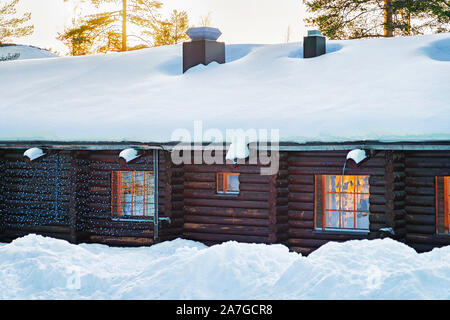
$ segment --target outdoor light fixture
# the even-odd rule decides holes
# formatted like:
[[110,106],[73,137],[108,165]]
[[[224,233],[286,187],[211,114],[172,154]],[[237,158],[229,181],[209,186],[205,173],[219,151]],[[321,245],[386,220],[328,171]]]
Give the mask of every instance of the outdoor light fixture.
[[31,164],[31,162],[45,155],[43,149],[35,147],[28,149],[24,152],[23,156],[26,162],[30,164]]
[[351,159],[357,164],[359,164],[360,163],[368,157],[366,154],[366,151],[361,149],[354,149],[347,153],[346,161],[347,160]]
[[231,162],[232,160],[235,165],[237,163],[237,159],[245,159],[250,156],[249,155],[250,153],[248,145],[245,138],[237,137],[235,137],[231,143],[228,150],[226,154],[226,160],[230,160]]
[[133,148],[129,148],[121,151],[119,155],[119,163],[122,165],[124,165],[140,157],[142,154],[139,153],[139,151]]

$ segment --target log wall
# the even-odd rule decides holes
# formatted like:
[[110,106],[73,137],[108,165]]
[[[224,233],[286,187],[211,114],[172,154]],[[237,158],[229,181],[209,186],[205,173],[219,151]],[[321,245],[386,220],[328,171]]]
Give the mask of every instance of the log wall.
[[450,244],[450,236],[446,235],[436,235],[436,228],[435,191],[435,176],[450,176],[450,151],[416,152],[405,152],[405,183],[406,199],[405,203],[406,215],[406,228],[407,232],[406,239],[408,244],[420,252],[431,250],[432,248]]
[[120,150],[115,151],[92,152],[86,157],[80,156],[81,168],[82,172],[78,174],[79,179],[84,182],[87,193],[78,198],[85,200],[78,212],[79,221],[77,228],[86,242],[104,243],[110,245],[139,246],[155,243],[154,224],[150,222],[139,221],[113,220],[111,214],[111,175],[112,171],[154,170],[153,157],[153,152],[159,152],[159,201],[158,205],[159,217],[171,217],[171,222],[160,222],[159,233],[157,241],[173,239],[181,235],[181,224],[179,211],[172,217],[172,191],[171,180],[173,172],[172,166],[168,162],[163,151],[149,151],[143,156],[125,166],[121,166],[118,162],[118,154]]
[[[28,164],[22,158],[24,150],[8,150],[2,152],[0,159],[1,176],[0,183],[0,241],[9,241],[30,233],[35,233],[75,242],[94,242],[115,245],[137,246],[154,244],[154,225],[149,222],[113,221],[111,214],[111,171],[116,170],[153,170],[153,155],[151,151],[125,167],[118,165],[118,154],[121,150],[92,152],[82,151],[55,151]],[[170,222],[160,222],[158,241],[174,239],[181,236],[183,222],[181,197],[173,197],[172,194],[181,190],[173,184],[182,185],[182,169],[172,165],[165,152],[159,151],[159,217],[170,217]]]
[[[450,152],[431,152],[417,151],[395,152],[391,151],[375,152],[370,159],[359,166],[350,165],[344,174],[370,175],[370,232],[366,234],[352,234],[334,233],[314,230],[314,174],[342,174],[342,167],[347,151],[309,152],[281,152],[280,157],[280,170],[275,176],[260,176],[261,165],[240,164],[210,165],[205,164],[173,165],[168,152],[159,151],[159,213],[160,217],[170,217],[171,222],[160,222],[159,241],[169,240],[179,237],[201,241],[207,244],[214,244],[230,240],[261,243],[285,243],[292,250],[307,254],[329,241],[343,241],[351,239],[374,238],[386,236],[379,228],[391,227],[395,233],[393,237],[410,245],[419,251],[427,251],[436,246],[450,245],[450,236],[436,235],[435,191],[435,176],[450,176]],[[146,222],[112,221],[111,216],[111,170],[153,170],[153,156],[151,151],[133,163],[121,168],[116,158],[120,150],[108,151],[54,151],[29,165],[22,158],[23,150],[0,150],[0,241],[9,241],[29,233],[36,233],[63,239],[73,242],[93,242],[126,246],[149,245],[154,243],[153,224]],[[240,195],[222,195],[216,193],[216,172],[240,172]]]
[[[231,164],[215,165],[198,164],[184,165],[184,190],[183,194],[184,204],[184,215],[183,238],[204,242],[210,245],[231,240],[252,243],[275,243],[286,239],[287,223],[286,215],[287,211],[286,197],[287,193],[286,167],[282,175],[266,176],[260,175],[261,164]],[[240,183],[240,193],[236,195],[216,194],[216,176],[217,172],[227,172],[240,173],[239,179]]]
[[30,233],[35,233],[67,240],[74,241],[70,231],[70,214],[71,160],[70,152],[53,153],[35,161],[31,164],[27,164],[22,158],[24,150],[4,150],[1,156],[1,187],[2,199],[0,203],[1,223],[3,227],[3,231],[0,236],[2,241],[9,241]]

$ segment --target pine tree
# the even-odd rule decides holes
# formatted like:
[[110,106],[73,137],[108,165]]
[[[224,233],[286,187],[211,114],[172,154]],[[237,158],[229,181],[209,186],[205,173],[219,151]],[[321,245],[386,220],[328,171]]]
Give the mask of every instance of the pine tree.
[[[169,20],[161,20],[158,10],[163,6],[161,2],[154,0],[86,0],[99,7],[102,4],[108,2],[120,2],[127,7],[120,10],[112,11],[91,15],[73,20],[72,26],[68,27],[64,32],[58,35],[58,39],[62,41],[69,47],[71,55],[81,55],[114,51],[136,50],[150,46],[159,45],[174,44],[188,38],[185,32],[188,27],[188,17],[186,11],[179,12],[174,10]],[[146,43],[130,47],[127,44],[127,37],[135,37]],[[140,33],[131,35],[126,32],[126,22],[130,23],[138,28]]]
[[157,46],[177,44],[178,43],[189,38],[186,34],[186,32],[189,27],[189,21],[187,13],[184,11],[178,12],[177,10],[173,10],[171,17],[167,20],[158,22],[153,34],[154,38],[154,45]]
[[30,21],[31,17],[31,13],[26,13],[19,17],[15,17],[16,13],[17,13],[16,6],[19,0],[12,0],[0,7],[0,44],[10,41],[15,38],[22,37],[30,35],[34,32],[34,25],[26,25],[26,23]]
[[82,55],[98,53],[104,53],[110,51],[121,51],[121,34],[118,29],[114,26],[114,22],[117,22],[118,17],[107,14],[96,14],[86,18],[76,19],[73,20],[73,26],[68,28],[62,33],[58,34],[57,39],[61,40],[64,44],[68,46],[70,51],[70,55]]
[[[125,51],[130,50],[127,44],[127,40],[129,36],[133,36],[145,41],[144,39],[136,35],[129,35],[127,32],[127,23],[129,22],[140,27],[147,28],[153,28],[156,23],[159,15],[157,11],[162,7],[162,2],[155,0],[81,0],[83,1],[87,1],[93,4],[98,8],[102,5],[108,3],[117,3],[117,10],[102,13],[97,15],[99,17],[103,17],[107,16],[113,25],[114,22],[114,29],[117,30],[120,28],[121,40],[121,51]],[[117,37],[116,32],[110,34],[110,40]],[[134,49],[142,46],[138,46],[131,49]]]
[[389,37],[397,35],[406,35],[421,34],[429,32],[444,32],[450,29],[450,2],[446,0],[325,0],[303,0],[312,16],[304,21],[310,26],[318,27],[329,39],[345,39],[371,37]]

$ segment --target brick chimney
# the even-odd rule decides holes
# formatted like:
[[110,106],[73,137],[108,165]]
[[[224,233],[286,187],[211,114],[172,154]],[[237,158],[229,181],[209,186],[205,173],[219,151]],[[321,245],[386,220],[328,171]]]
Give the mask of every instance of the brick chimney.
[[303,48],[304,58],[311,58],[316,57],[322,55],[326,53],[326,39],[321,33],[319,30],[309,30],[308,32],[308,36],[304,37]]
[[190,37],[192,41],[183,43],[183,74],[189,69],[200,64],[207,65],[214,61],[220,64],[225,63],[225,43],[215,41],[220,37],[221,33],[219,29],[208,27],[201,27],[197,28],[191,28],[185,33]]

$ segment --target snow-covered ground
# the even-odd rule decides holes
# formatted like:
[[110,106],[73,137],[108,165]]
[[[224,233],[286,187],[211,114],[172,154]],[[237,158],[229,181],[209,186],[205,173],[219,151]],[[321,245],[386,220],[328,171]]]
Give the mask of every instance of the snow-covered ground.
[[341,243],[329,242],[307,257],[291,252],[284,245],[246,244],[233,242],[207,247],[197,242],[179,239],[143,248],[115,248],[93,244],[72,245],[65,241],[30,235],[16,240],[10,244],[0,244],[0,299],[7,299],[450,299],[450,246],[434,250],[428,253],[418,254],[410,247],[390,239],[378,240],[358,240]]
[[270,45],[230,45],[226,47],[227,63],[222,65],[197,66],[182,75],[182,45],[153,48],[124,53],[77,57],[15,61],[0,64],[0,140],[113,141],[168,142],[175,129],[184,128],[192,132],[194,120],[202,120],[204,129],[215,128],[223,132],[227,129],[280,129],[280,140],[297,142],[322,141],[326,142],[368,140],[397,141],[450,140],[450,34],[343,41],[328,41],[327,54],[313,59],[302,59],[302,43]]
[[7,57],[9,53],[9,55],[20,54],[17,60],[40,59],[57,57],[56,55],[47,50],[32,46],[22,45],[5,45],[0,47],[0,57]]

